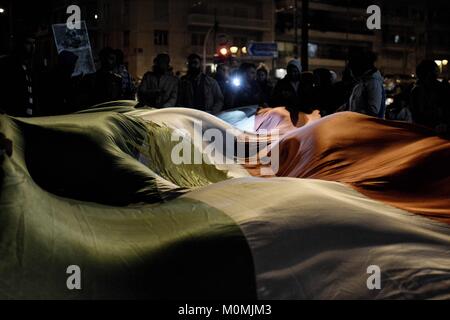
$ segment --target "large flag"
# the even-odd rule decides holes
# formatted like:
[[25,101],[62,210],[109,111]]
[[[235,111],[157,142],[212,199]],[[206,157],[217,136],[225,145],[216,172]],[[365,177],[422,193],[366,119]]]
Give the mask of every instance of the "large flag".
[[[260,110],[249,108],[233,110],[215,117],[200,111],[179,108],[138,110],[121,103],[72,115],[29,119],[0,116],[0,131],[13,142],[13,155],[3,157],[0,202],[0,298],[102,299],[107,298],[193,299],[197,298],[272,299],[450,299],[450,143],[423,128],[397,122],[390,122],[352,113],[342,113],[320,119],[317,115],[292,115],[283,108]],[[178,163],[174,149],[191,145],[190,156],[200,149],[204,162]],[[76,265],[81,271],[81,290],[69,290],[67,268]],[[233,143],[215,140],[215,153],[207,153],[212,142],[205,138],[210,132],[233,136]],[[258,158],[254,164],[245,161],[262,153],[273,158],[269,165]],[[220,146],[235,146],[245,144],[243,157]],[[380,270],[381,283],[371,283],[372,270]],[[252,154],[250,144],[265,146]],[[183,145],[175,138],[188,137],[188,143]]]

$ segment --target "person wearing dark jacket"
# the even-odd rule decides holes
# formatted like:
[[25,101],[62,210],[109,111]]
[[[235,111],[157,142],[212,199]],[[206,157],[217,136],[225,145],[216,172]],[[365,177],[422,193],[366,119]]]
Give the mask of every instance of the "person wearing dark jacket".
[[296,59],[289,62],[287,68],[287,75],[282,79],[278,81],[273,91],[270,105],[273,107],[282,106],[288,107],[298,105],[301,94],[301,87],[300,80],[302,69],[301,64],[299,60]]
[[333,81],[333,73],[328,69],[322,68],[318,68],[320,69],[315,69],[313,73],[315,82],[314,93],[317,97],[317,105],[320,110],[322,116],[333,114],[342,104],[338,102],[338,95],[336,92]]
[[74,71],[78,60],[78,56],[71,52],[64,50],[58,54],[57,66],[49,72],[43,75],[44,80],[40,90],[40,101],[42,114],[46,116],[68,114],[77,111],[81,107],[88,107],[81,102],[80,81],[81,83],[82,76],[72,77]]
[[263,106],[264,102],[261,89],[256,79],[256,66],[251,63],[243,63],[240,68],[239,72],[241,79],[241,83],[236,92],[235,91],[234,107],[252,106],[256,105],[259,106]]
[[115,73],[120,75],[122,79],[122,94],[121,92],[122,99],[129,100],[134,100],[135,98],[136,89],[134,84],[134,80],[127,68],[125,64],[125,57],[123,51],[119,49],[114,50],[116,56],[117,62],[116,64]]
[[0,100],[0,109],[11,116],[26,117],[36,116],[39,112],[37,104],[37,72],[34,64],[35,42],[35,37],[31,34],[18,35],[14,48],[14,53],[10,56],[4,57],[0,59],[0,67],[1,73],[0,82],[0,86],[2,93]]
[[434,129],[438,133],[446,133],[450,132],[449,113],[448,97],[450,93],[445,85],[437,80],[439,70],[437,64],[431,60],[423,60],[417,67],[416,71],[418,79],[411,92],[411,110],[414,122],[421,125]]
[[333,84],[333,90],[335,94],[336,104],[335,111],[342,110],[346,108],[354,87],[356,84],[356,79],[354,79],[353,75],[348,66],[342,71],[342,79]]
[[94,74],[89,76],[88,79],[90,82],[90,89],[91,105],[98,104],[111,101],[120,100],[123,98],[122,93],[122,77],[115,72],[117,65],[117,57],[115,52],[112,48],[106,47],[100,51],[99,55],[101,63],[101,68]]
[[178,78],[172,74],[170,66],[170,56],[166,54],[159,54],[154,60],[153,71],[145,74],[141,83],[138,89],[138,95],[139,105],[157,108],[162,108],[175,107],[177,102],[178,90]]
[[196,54],[192,54],[187,58],[188,70],[187,74],[180,79],[177,106],[181,107],[192,108],[213,114],[217,114],[222,110],[224,103],[224,98],[217,81],[203,73],[202,70],[201,57]]
[[272,94],[273,88],[273,86],[269,79],[269,74],[267,69],[263,66],[262,66],[257,69],[256,79],[261,90],[261,95],[262,105],[267,107],[270,103],[270,98]]
[[230,79],[230,69],[228,65],[224,64],[220,64],[217,66],[217,70],[214,78],[217,82],[218,83],[222,93],[224,97],[224,109],[227,109],[233,107],[233,101],[234,97]]

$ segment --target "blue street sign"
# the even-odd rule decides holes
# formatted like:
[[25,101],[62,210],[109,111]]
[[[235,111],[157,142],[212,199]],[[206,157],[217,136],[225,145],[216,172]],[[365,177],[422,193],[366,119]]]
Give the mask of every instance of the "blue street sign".
[[271,42],[252,42],[248,44],[248,51],[249,55],[253,56],[264,57],[271,57],[275,58],[278,57],[278,48],[277,43]]

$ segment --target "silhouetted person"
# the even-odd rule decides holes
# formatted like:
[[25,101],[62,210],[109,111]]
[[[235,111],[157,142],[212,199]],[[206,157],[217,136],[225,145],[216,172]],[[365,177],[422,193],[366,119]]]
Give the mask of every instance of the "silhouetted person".
[[159,54],[154,60],[153,71],[145,74],[141,83],[138,89],[138,96],[139,104],[156,108],[160,108],[175,107],[177,102],[179,81],[177,77],[172,74],[170,66],[170,57],[166,54]]
[[240,64],[239,60],[235,57],[233,57],[233,56],[229,58],[229,63],[230,71],[229,69],[230,78],[233,78],[239,75],[239,70]]
[[384,118],[386,109],[385,103],[386,101],[385,91],[383,86],[384,80],[381,74],[375,66],[376,56],[371,52],[359,52],[351,55],[349,61],[349,67],[353,75],[356,80],[356,84],[349,99],[348,110],[354,112],[380,118]]
[[413,123],[412,114],[409,108],[410,92],[408,92],[407,88],[403,88],[398,94],[394,95],[393,99],[393,103],[387,107],[386,112],[386,119],[405,122],[409,123]]
[[112,48],[106,47],[100,51],[99,55],[101,64],[101,68],[92,76],[91,99],[92,98],[91,105],[112,101],[121,100],[122,98],[122,77],[114,71],[117,69],[117,58],[116,54]]
[[218,84],[224,97],[224,109],[230,108],[233,107],[233,92],[231,83],[230,78],[230,69],[228,65],[224,64],[218,64],[216,72],[215,77],[214,77]]
[[447,92],[445,85],[438,81],[437,78],[439,70],[435,62],[431,60],[423,60],[417,67],[416,71],[418,79],[411,93],[411,109],[414,122],[434,129],[439,133],[445,133],[448,129],[448,99],[449,92]]
[[263,66],[262,66],[257,69],[256,78],[258,83],[261,90],[261,98],[263,105],[267,107],[270,103],[270,99],[273,91],[273,86],[269,78],[269,74],[267,69]]
[[81,93],[79,89],[82,76],[72,77],[78,60],[78,56],[71,52],[64,50],[58,54],[57,66],[44,76],[41,92],[41,98],[42,112],[46,115],[58,115],[71,113],[77,110],[81,105],[80,97]]
[[318,120],[321,116],[320,111],[318,107],[319,101],[317,95],[312,91],[304,91],[298,101],[295,105],[291,105],[286,107],[290,114],[291,120],[294,126],[301,126],[305,124],[305,117],[301,114],[309,115]]
[[[352,93],[353,89],[356,84],[356,80],[353,76],[348,66],[343,70],[341,80],[333,84],[335,94],[336,102],[336,109],[342,109],[338,111],[341,111],[347,109],[349,100]],[[334,110],[337,111],[339,110]]]
[[129,72],[125,64],[123,51],[117,48],[115,51],[117,61],[116,66],[115,73],[121,76],[122,80],[122,86],[121,99],[130,100],[134,100],[136,91],[133,78]]
[[260,106],[264,104],[261,89],[256,79],[256,66],[251,63],[242,63],[239,71],[241,82],[237,89],[235,93],[234,104],[235,107],[251,106],[256,105]]
[[307,71],[301,73],[300,78],[301,90],[301,94],[313,95],[315,85],[315,81],[313,72]]
[[224,99],[221,90],[216,80],[206,75],[202,71],[201,57],[196,54],[192,54],[187,57],[188,70],[187,74],[180,79],[178,98],[177,106],[198,109],[213,114],[219,113],[223,109]]
[[37,98],[37,77],[33,63],[35,51],[35,37],[31,34],[24,34],[17,37],[15,42],[13,54],[4,58],[0,59],[0,88],[2,93],[0,99],[0,108],[9,115],[21,117],[29,117],[38,115]]
[[314,92],[317,97],[317,106],[320,110],[322,116],[333,114],[341,105],[337,100],[337,95],[335,91],[335,87],[333,85],[334,78],[333,73],[329,70],[324,68],[320,68],[313,71],[314,76],[315,86]]
[[301,64],[299,60],[291,60],[287,66],[287,72],[286,76],[282,79],[278,81],[273,91],[271,102],[271,106],[275,107],[280,106],[290,106],[298,104],[299,99],[301,94],[301,89],[300,78],[302,70]]

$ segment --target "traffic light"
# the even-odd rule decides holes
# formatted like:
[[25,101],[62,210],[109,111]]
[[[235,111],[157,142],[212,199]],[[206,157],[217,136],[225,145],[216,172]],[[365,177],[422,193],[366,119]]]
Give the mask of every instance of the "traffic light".
[[228,47],[224,46],[222,46],[218,48],[216,53],[214,56],[214,61],[217,65],[218,64],[226,63],[231,55],[231,53]]
[[224,57],[227,57],[229,55],[229,51],[227,47],[221,47],[219,50],[220,55]]

